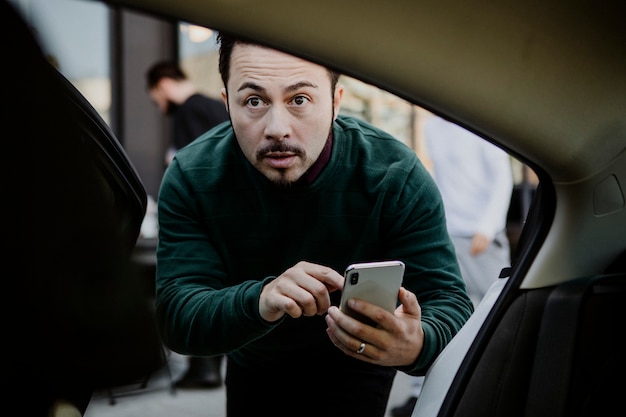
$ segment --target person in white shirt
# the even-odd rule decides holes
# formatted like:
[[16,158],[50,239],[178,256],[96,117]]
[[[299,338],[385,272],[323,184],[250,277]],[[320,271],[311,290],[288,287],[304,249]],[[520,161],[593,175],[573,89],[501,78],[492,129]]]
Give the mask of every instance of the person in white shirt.
[[477,305],[488,289],[498,277],[502,268],[510,265],[510,248],[506,233],[506,225],[507,215],[513,190],[513,179],[509,155],[501,149],[463,128],[438,117],[432,117],[425,123],[424,130],[428,151],[433,164],[433,176],[443,197],[447,221],[447,229],[453,240],[464,279],[473,302]]

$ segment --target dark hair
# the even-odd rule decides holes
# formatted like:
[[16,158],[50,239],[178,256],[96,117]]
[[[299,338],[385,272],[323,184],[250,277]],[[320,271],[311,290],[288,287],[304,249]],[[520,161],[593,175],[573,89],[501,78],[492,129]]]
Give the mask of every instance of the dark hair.
[[183,80],[188,79],[186,75],[176,62],[169,61],[160,61],[151,66],[146,73],[146,77],[147,87],[149,90],[155,87],[161,79],[166,78],[177,80]]
[[[227,88],[227,83],[229,79],[229,75],[231,58],[233,48],[237,43],[264,46],[266,46],[259,43],[221,32],[218,32],[217,41],[219,45],[219,71],[225,88]],[[331,83],[331,94],[333,94],[340,75],[341,74],[327,67]]]

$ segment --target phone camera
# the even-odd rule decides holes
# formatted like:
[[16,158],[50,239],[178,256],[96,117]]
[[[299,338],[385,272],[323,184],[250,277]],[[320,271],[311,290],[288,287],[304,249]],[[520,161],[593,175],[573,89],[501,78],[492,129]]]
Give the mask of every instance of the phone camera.
[[359,277],[359,273],[357,272],[355,272],[351,274],[350,279],[350,284],[352,285],[356,285],[358,282]]

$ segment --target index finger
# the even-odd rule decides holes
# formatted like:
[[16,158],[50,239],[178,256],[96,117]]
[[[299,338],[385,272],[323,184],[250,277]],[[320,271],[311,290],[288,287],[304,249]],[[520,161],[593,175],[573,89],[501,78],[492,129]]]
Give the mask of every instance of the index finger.
[[325,266],[304,261],[300,263],[304,271],[309,275],[317,279],[325,285],[329,292],[333,292],[342,289],[344,284],[344,277],[333,269]]

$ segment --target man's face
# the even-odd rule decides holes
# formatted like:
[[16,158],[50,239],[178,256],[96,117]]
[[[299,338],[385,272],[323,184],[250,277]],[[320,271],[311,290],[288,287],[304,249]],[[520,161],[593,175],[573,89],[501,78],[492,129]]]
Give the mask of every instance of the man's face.
[[230,67],[230,77],[226,90],[222,94],[229,110],[231,121],[239,144],[247,159],[263,174],[274,183],[286,185],[297,181],[318,158],[328,138],[332,123],[338,112],[344,88],[338,86],[331,94],[331,81],[326,68],[290,55],[271,49],[254,45],[237,44],[232,51]]

